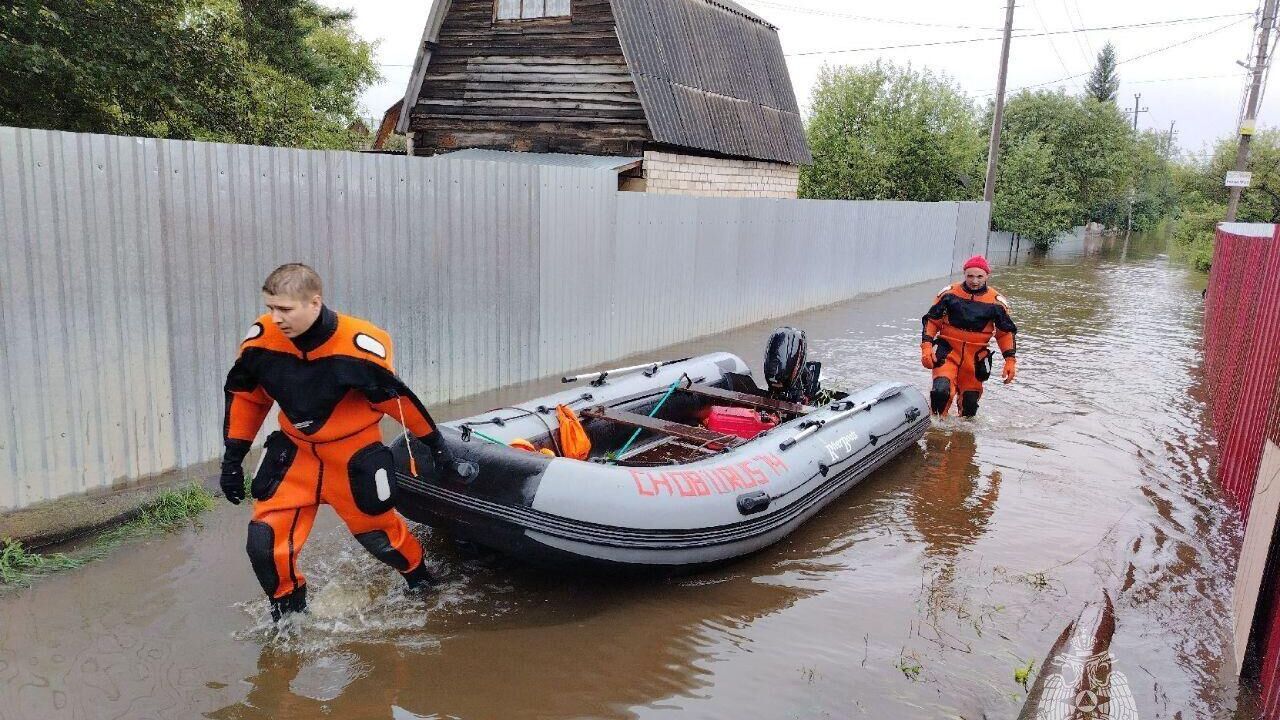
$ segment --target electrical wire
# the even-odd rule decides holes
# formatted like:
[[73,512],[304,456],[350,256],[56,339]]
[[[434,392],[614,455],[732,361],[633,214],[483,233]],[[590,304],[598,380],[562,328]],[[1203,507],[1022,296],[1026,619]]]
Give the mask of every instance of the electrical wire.
[[[1250,13],[1207,16],[1192,18],[1182,18],[1102,27],[1082,28],[1075,30],[1056,30],[1011,35],[1013,39],[1042,37],[1099,31],[1149,28],[1192,23],[1228,17],[1237,18],[1232,22],[1198,37],[1203,37],[1244,21],[1248,17],[1253,17]],[[849,53],[895,49],[964,44],[1003,40],[1001,35],[992,37],[970,38],[886,46],[825,50],[818,50],[787,53],[787,57]]]
[[[1260,87],[1256,107],[1260,109],[1263,105],[1264,100],[1269,79],[1270,72],[1277,47],[1280,42],[1280,33],[1277,33],[1272,39],[1268,54],[1269,60],[1263,70],[1263,76]],[[1272,26],[1272,30],[1275,30],[1275,22],[1273,18]]]
[[[1194,80],[1211,79],[1234,78],[1242,77],[1240,73],[1223,73],[1219,74],[1190,76],[1159,78],[1153,78],[1141,80],[1128,80],[1124,81],[1124,85],[1145,84],[1150,84]],[[972,99],[976,99],[993,96],[995,91],[991,87],[976,94],[970,94],[966,93],[966,96]]]
[[987,30],[1003,32],[1003,27],[995,27],[951,24],[933,23],[904,19],[867,16],[812,8],[798,7],[768,0],[746,0],[748,4],[757,5],[787,12],[861,21],[866,22],[946,29]]
[[[1152,56],[1163,52],[1183,46],[1195,41],[1211,36],[1241,23],[1244,20],[1236,20],[1199,35],[1193,36],[1182,40],[1133,57],[1117,61],[1116,66]],[[1047,81],[1018,87],[1008,91],[1009,94],[1023,90],[1038,88],[1087,75],[1090,71]],[[993,91],[973,97],[986,97],[994,95]]]
[[1224,73],[1224,74],[1189,76],[1166,78],[1160,78],[1141,80],[1124,81],[1125,85],[1140,84],[1145,84],[1167,82],[1191,80],[1207,79],[1230,78],[1239,77],[1241,73]]
[[[1178,18],[1156,21],[1108,26],[1073,28],[1068,30],[1045,30],[1040,32],[1016,34],[1012,35],[1014,39],[1076,34],[1115,30],[1139,29],[1192,23],[1224,18],[1242,18],[1254,13],[1235,13],[1231,14]],[[921,43],[859,48],[805,51],[790,53],[786,53],[785,57],[798,57],[815,55],[849,53],[896,49],[965,44],[1003,40],[1002,36],[958,39]],[[889,23],[916,24],[909,21],[838,14],[834,14],[840,17]],[[923,26],[963,29],[986,29],[1002,32],[1003,28],[991,28],[963,26],[927,25]],[[413,64],[393,63],[375,63],[381,67],[412,68]],[[752,0],[760,4],[769,4],[762,0]],[[815,10],[815,14],[825,14]],[[797,8],[785,8],[799,11]]]
[[[1053,53],[1059,62],[1064,72],[1070,73],[1071,72],[1062,56],[1058,50],[1052,36],[1047,39]],[[1047,32],[1048,28],[1040,9],[1038,3],[1033,0],[1027,0],[1035,12],[1037,17],[1040,21],[1041,28]],[[1073,29],[1071,33],[1075,34],[1079,32]],[[1076,83],[1078,88],[1080,83]]]
[[[1075,34],[1073,38],[1078,49],[1081,51],[1083,58],[1087,64],[1092,64],[1096,56],[1091,47],[1091,45],[1087,53],[1085,49],[1088,39],[1087,34]],[[1073,30],[1077,30],[1077,23],[1072,17],[1070,8],[1068,5],[1068,0],[1061,0],[1061,1],[1068,24]],[[1084,28],[1085,24],[1081,18],[1079,25]],[[1078,2],[1073,0],[1073,2],[1078,10]]]

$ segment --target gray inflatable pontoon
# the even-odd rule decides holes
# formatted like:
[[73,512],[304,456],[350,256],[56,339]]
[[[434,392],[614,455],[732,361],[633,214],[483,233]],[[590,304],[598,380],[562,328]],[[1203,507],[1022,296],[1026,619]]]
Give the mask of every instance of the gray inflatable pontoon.
[[[468,481],[437,473],[426,448],[413,441],[419,477],[409,475],[408,453],[402,440],[393,446],[398,468],[397,508],[408,518],[447,530],[455,536],[537,562],[671,569],[717,563],[759,550],[783,538],[816,512],[923,436],[930,422],[927,401],[919,390],[901,383],[881,383],[852,394],[834,393],[835,401],[812,406],[772,399],[759,390],[742,360],[729,353],[717,353],[636,369],[630,374],[600,374],[593,383],[510,407],[439,425],[455,456],[476,462],[480,473]],[[576,410],[592,443],[591,457],[584,461],[519,450],[504,444],[523,437],[538,447],[556,449],[558,403]],[[751,440],[713,432],[698,423],[711,407],[728,405],[773,413],[780,423]],[[626,453],[614,455],[639,428],[642,434]]]

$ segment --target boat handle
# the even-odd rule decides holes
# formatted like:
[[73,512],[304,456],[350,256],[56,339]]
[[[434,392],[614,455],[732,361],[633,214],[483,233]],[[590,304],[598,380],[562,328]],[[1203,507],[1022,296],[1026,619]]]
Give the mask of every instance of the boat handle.
[[594,378],[590,385],[599,387],[604,384],[609,375],[616,375],[643,369],[647,377],[653,377],[661,367],[689,360],[691,358],[682,358],[673,360],[656,361],[630,366],[603,370],[572,376],[562,376],[561,383],[570,383],[589,378]]
[[767,492],[763,491],[758,491],[751,493],[742,495],[737,498],[737,507],[741,514],[748,515],[763,511],[769,507],[771,499]]
[[785,451],[793,447],[801,440],[815,433],[824,426],[837,423],[870,408],[883,401],[896,396],[902,391],[903,385],[896,385],[889,388],[877,397],[854,406],[851,400],[833,404],[830,409],[836,410],[846,408],[824,419],[815,419],[805,421],[811,424],[784,441],[779,446],[780,451]]

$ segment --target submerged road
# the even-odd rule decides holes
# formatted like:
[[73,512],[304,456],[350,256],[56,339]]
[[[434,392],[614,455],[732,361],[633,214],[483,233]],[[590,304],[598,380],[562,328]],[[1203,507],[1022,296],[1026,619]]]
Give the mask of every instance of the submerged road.
[[[844,496],[780,545],[718,570],[669,580],[636,582],[550,575],[419,532],[446,585],[427,601],[404,597],[398,576],[369,558],[326,509],[302,559],[312,589],[313,613],[289,634],[275,635],[243,551],[248,509],[222,503],[194,529],[125,546],[104,560],[0,596],[0,718],[726,718],[1012,718],[1027,695],[1014,672],[1034,660],[1031,681],[1063,628],[1107,590],[1113,602],[1112,683],[1125,683],[1141,718],[1252,717],[1228,667],[1231,566],[1240,526],[1210,482],[1199,347],[1203,278],[1168,260],[1156,241],[1142,241],[1127,251],[1064,246],[1049,257],[996,271],[993,281],[1010,299],[1019,328],[1020,374],[1014,386],[989,383],[979,419],[938,422],[920,444]],[[943,280],[773,321],[664,350],[672,358],[721,348],[739,353],[756,371],[771,327],[788,323],[808,330],[811,356],[824,361],[826,384],[854,388],[888,377],[928,385],[918,361],[919,319]],[[541,394],[559,383],[518,387],[438,411],[446,419]]]

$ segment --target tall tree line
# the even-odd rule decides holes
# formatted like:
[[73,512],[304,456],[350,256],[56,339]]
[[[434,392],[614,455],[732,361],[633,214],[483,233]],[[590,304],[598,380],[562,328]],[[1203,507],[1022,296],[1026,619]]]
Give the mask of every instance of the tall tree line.
[[360,39],[352,29],[350,13],[331,10],[312,0],[14,0],[0,4],[0,124],[63,130],[313,148],[354,147],[359,141],[347,128],[358,118],[358,95],[378,78],[371,44]]
[[[1148,230],[1173,211],[1172,150],[1156,132],[1135,133],[1114,102],[1119,85],[1115,49],[1109,42],[1101,51],[1083,94],[1071,95],[1062,90],[1019,91],[1007,100],[1004,114],[993,218],[995,228],[1014,232],[1037,244],[1048,246],[1060,232],[1092,221],[1115,227],[1128,222],[1132,194],[1134,227]],[[980,200],[992,109],[980,107],[949,78],[924,70],[878,62],[858,67],[824,68],[816,85],[807,130],[816,162],[801,172],[801,192],[804,197],[857,199]]]

